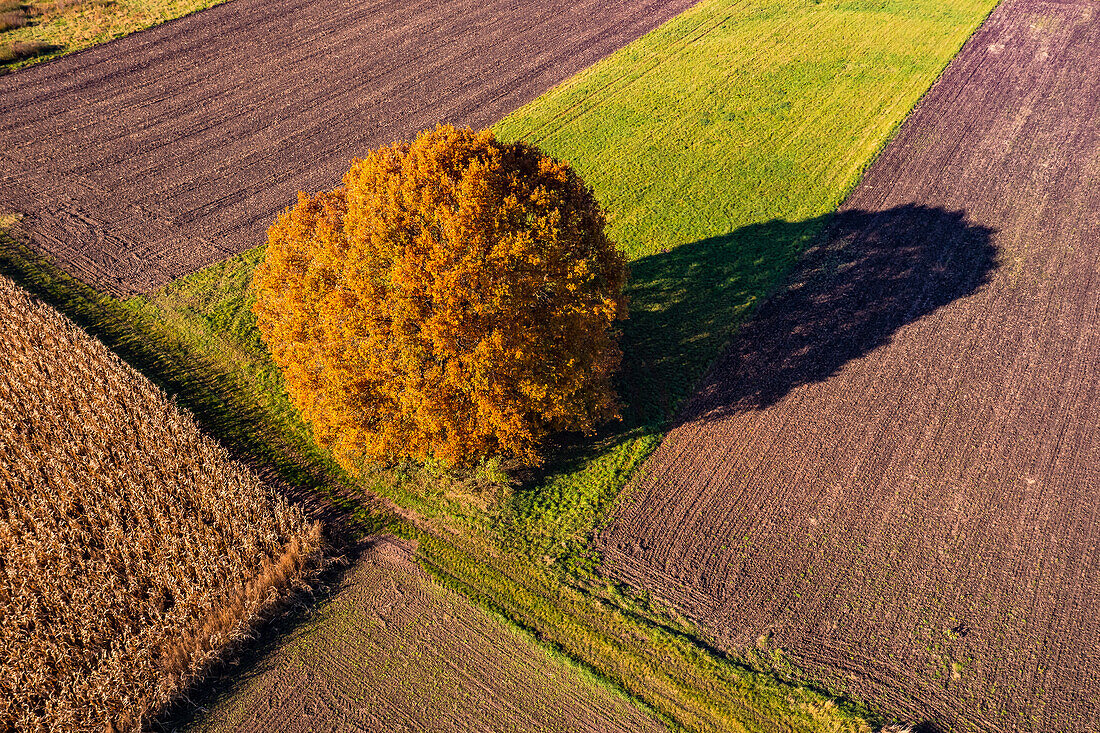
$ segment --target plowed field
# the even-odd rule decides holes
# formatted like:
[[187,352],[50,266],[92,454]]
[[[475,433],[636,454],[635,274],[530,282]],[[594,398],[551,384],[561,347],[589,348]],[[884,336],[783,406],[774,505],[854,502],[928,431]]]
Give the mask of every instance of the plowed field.
[[912,720],[928,720],[943,729],[1090,731],[1100,722],[1100,220],[1100,2],[1006,0],[967,44],[854,191],[789,281],[745,326],[626,495],[601,539],[609,571],[683,611],[726,648],[804,670],[810,677]]
[[316,610],[317,618],[287,639],[191,729],[195,731],[269,732],[274,731],[489,731],[654,732],[666,729],[623,699],[545,653],[492,616],[435,584],[410,558],[407,549],[395,539],[378,540],[347,577],[339,593]]
[[141,292],[263,242],[264,231],[277,212],[294,201],[296,191],[332,187],[356,155],[442,121],[483,127],[690,6],[694,0],[466,0],[442,3],[432,0],[236,0],[120,40],[0,78],[0,209],[24,213],[37,245],[75,275],[118,294]]

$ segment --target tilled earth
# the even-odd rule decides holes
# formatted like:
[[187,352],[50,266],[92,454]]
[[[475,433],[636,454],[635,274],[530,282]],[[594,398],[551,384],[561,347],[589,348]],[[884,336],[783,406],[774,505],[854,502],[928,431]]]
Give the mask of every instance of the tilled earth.
[[490,731],[655,733],[666,729],[622,698],[541,651],[502,622],[433,582],[411,559],[408,546],[393,538],[380,538],[348,572],[339,591],[315,610],[316,617],[283,641],[189,727],[195,732],[354,731]]
[[335,186],[355,156],[441,122],[485,126],[689,7],[695,0],[349,0],[235,0],[129,37],[0,78],[0,213],[21,212],[37,246],[75,275],[119,295],[147,291],[201,267],[262,243],[267,225],[299,192]]
[[908,719],[956,730],[1100,731],[1100,72],[1100,3],[1089,0],[1006,0],[974,36],[889,145],[782,291],[757,310],[626,495],[601,540],[610,573],[679,608],[725,648],[783,667],[789,663],[818,681]]

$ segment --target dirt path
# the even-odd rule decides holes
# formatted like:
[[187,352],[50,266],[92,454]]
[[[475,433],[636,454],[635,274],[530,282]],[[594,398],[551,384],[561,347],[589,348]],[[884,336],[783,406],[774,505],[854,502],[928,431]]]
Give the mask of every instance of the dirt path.
[[353,157],[442,121],[483,127],[690,6],[695,0],[350,0],[236,0],[96,48],[0,78],[0,209],[25,213],[38,246],[74,274],[115,293],[141,292],[261,243],[269,222],[302,191],[335,185]]
[[685,611],[730,650],[780,652],[815,678],[898,714],[946,729],[1100,731],[1100,73],[1100,2],[1007,0],[965,47],[851,196],[818,248],[807,255],[788,288],[761,308],[720,363],[623,501],[603,538],[609,570]]
[[315,610],[316,617],[285,639],[221,699],[188,729],[195,731],[423,731],[653,732],[665,729],[623,699],[550,656],[498,620],[435,584],[411,561],[408,549],[399,540],[381,539],[351,569],[338,593]]

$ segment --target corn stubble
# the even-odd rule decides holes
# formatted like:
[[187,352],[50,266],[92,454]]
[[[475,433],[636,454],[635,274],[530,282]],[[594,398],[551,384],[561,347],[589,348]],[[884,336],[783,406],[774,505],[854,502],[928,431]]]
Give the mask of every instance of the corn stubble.
[[0,277],[0,364],[0,544],[0,731],[134,729],[194,679],[229,642],[246,634],[250,621],[300,579],[320,554],[320,530],[198,429],[191,418],[154,385],[58,313]]

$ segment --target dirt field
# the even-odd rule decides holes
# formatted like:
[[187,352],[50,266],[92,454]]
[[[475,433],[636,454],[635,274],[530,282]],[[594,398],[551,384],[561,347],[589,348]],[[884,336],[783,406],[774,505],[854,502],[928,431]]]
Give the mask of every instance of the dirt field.
[[1100,5],[1096,1],[1006,0],[965,47],[853,193],[818,246],[805,257],[789,286],[756,312],[625,497],[602,539],[608,570],[697,619],[721,646],[785,667],[789,661],[815,679],[896,714],[949,730],[1100,731],[1100,351]]
[[193,731],[490,731],[661,731],[666,729],[623,699],[546,654],[498,620],[433,582],[411,561],[407,548],[395,539],[379,540],[348,574],[339,592],[316,611],[317,617],[286,639],[206,714],[189,728]]
[[483,127],[693,4],[694,0],[466,0],[444,3],[427,0],[333,2],[329,0],[236,0],[120,40],[0,78],[0,209],[25,213],[39,247],[76,275],[119,294],[146,291],[188,272],[259,244],[275,214],[294,201],[297,191],[332,187],[356,155],[442,121]]

